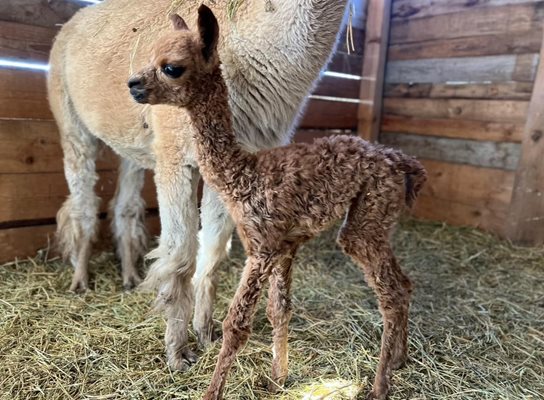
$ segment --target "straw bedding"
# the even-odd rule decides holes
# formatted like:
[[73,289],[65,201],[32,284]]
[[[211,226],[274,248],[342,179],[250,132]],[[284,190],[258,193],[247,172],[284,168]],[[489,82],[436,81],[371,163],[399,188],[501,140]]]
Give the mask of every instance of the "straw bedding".
[[[478,231],[408,220],[402,223],[395,235],[395,250],[416,285],[410,319],[410,360],[406,367],[395,374],[390,399],[540,399],[544,391],[544,249],[517,248]],[[37,261],[6,265],[0,268],[0,399],[198,399],[209,382],[219,344],[200,354],[200,361],[187,373],[171,372],[165,365],[162,340],[164,321],[149,311],[153,295],[144,293],[122,293],[117,261],[109,253],[92,259],[93,290],[83,297],[67,294],[72,271],[57,261]],[[376,366],[380,340],[381,326],[374,296],[364,283],[361,272],[334,247],[334,232],[329,232],[308,244],[297,256],[294,286],[294,315],[290,329],[290,376],[285,390],[277,399],[331,399],[354,398],[368,390]],[[228,381],[227,399],[271,399],[265,390],[271,357],[271,331],[261,301],[252,338],[238,359]],[[223,264],[216,317],[222,318],[235,289],[243,262],[243,253],[236,242],[231,257]]]

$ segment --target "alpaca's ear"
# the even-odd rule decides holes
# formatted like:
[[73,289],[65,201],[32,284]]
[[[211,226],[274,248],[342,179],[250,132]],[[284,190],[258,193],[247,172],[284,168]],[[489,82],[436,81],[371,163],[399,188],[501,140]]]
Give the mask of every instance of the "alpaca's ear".
[[206,61],[210,61],[209,60],[216,50],[219,36],[219,26],[216,18],[210,8],[203,4],[200,7],[198,11],[198,29],[204,46],[202,50],[202,53]]
[[182,17],[177,14],[173,14],[169,16],[175,30],[189,30],[188,26]]

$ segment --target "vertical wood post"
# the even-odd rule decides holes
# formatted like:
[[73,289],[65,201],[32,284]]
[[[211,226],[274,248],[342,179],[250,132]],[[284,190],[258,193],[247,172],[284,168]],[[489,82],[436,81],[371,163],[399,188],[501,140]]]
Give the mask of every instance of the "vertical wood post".
[[391,9],[391,0],[367,0],[368,4],[365,34],[365,42],[363,67],[360,94],[360,102],[358,113],[358,133],[362,138],[374,142],[378,140],[381,118],[381,113],[383,98],[383,87],[388,46]]
[[506,231],[506,235],[514,242],[527,245],[544,245],[544,37],[543,39],[540,54],[540,60],[529,107],[522,145],[522,152],[516,175]]

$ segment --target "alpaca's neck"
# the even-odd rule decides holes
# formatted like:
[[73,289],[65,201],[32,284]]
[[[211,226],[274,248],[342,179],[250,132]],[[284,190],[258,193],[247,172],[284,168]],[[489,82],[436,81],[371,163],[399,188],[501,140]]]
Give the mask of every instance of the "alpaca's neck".
[[243,150],[237,141],[233,131],[231,111],[228,102],[228,90],[219,68],[209,78],[206,87],[195,88],[196,100],[187,108],[193,124],[194,132],[194,138],[198,155],[199,166],[204,179],[213,189],[221,193],[229,192],[237,187],[238,183],[235,179],[245,170],[249,168],[253,155]]
[[234,21],[235,28],[227,38],[227,49],[222,56],[225,67],[225,73],[231,94],[235,132],[240,141],[249,148],[273,147],[288,142],[292,125],[298,114],[299,110],[320,72],[327,62],[336,42],[337,35],[341,25],[347,0],[271,0],[274,11],[268,13],[265,9],[266,0],[243,3],[248,7],[247,14],[241,12],[239,19]]

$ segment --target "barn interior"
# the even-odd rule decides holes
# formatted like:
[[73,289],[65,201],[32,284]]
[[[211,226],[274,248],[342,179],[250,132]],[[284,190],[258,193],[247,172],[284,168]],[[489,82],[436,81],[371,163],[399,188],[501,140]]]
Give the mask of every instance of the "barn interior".
[[[390,399],[539,399],[544,391],[544,121],[544,0],[489,0],[471,3],[463,0],[352,0],[336,49],[310,96],[296,130],[295,142],[344,133],[397,148],[420,159],[430,176],[421,196],[395,232],[394,241],[399,260],[415,285],[410,317],[410,357],[406,367],[395,373]],[[56,214],[68,194],[58,130],[48,104],[46,86],[49,52],[58,29],[79,9],[100,1],[42,0],[2,0],[0,10],[0,263],[0,398],[13,399],[144,399],[192,399],[200,397],[209,382],[220,344],[199,352],[199,361],[185,373],[169,371],[163,355],[164,318],[152,312],[153,293],[123,291],[109,231],[108,201],[114,196],[119,159],[104,145],[98,162],[101,233],[91,265],[91,290],[82,296],[69,293],[71,267],[60,259],[55,247]],[[274,397],[266,391],[271,356],[270,327],[261,302],[251,340],[237,360],[225,397],[231,399],[345,399],[363,397],[371,384],[379,353],[381,322],[374,298],[357,267],[336,249],[332,231],[305,245],[295,261],[294,314],[290,329],[290,375],[284,390]],[[235,240],[232,253],[222,264],[216,318],[218,328],[238,283],[245,256],[239,243]],[[146,224],[151,235],[159,235],[160,223],[152,171],[147,172],[143,193],[147,211]]]

